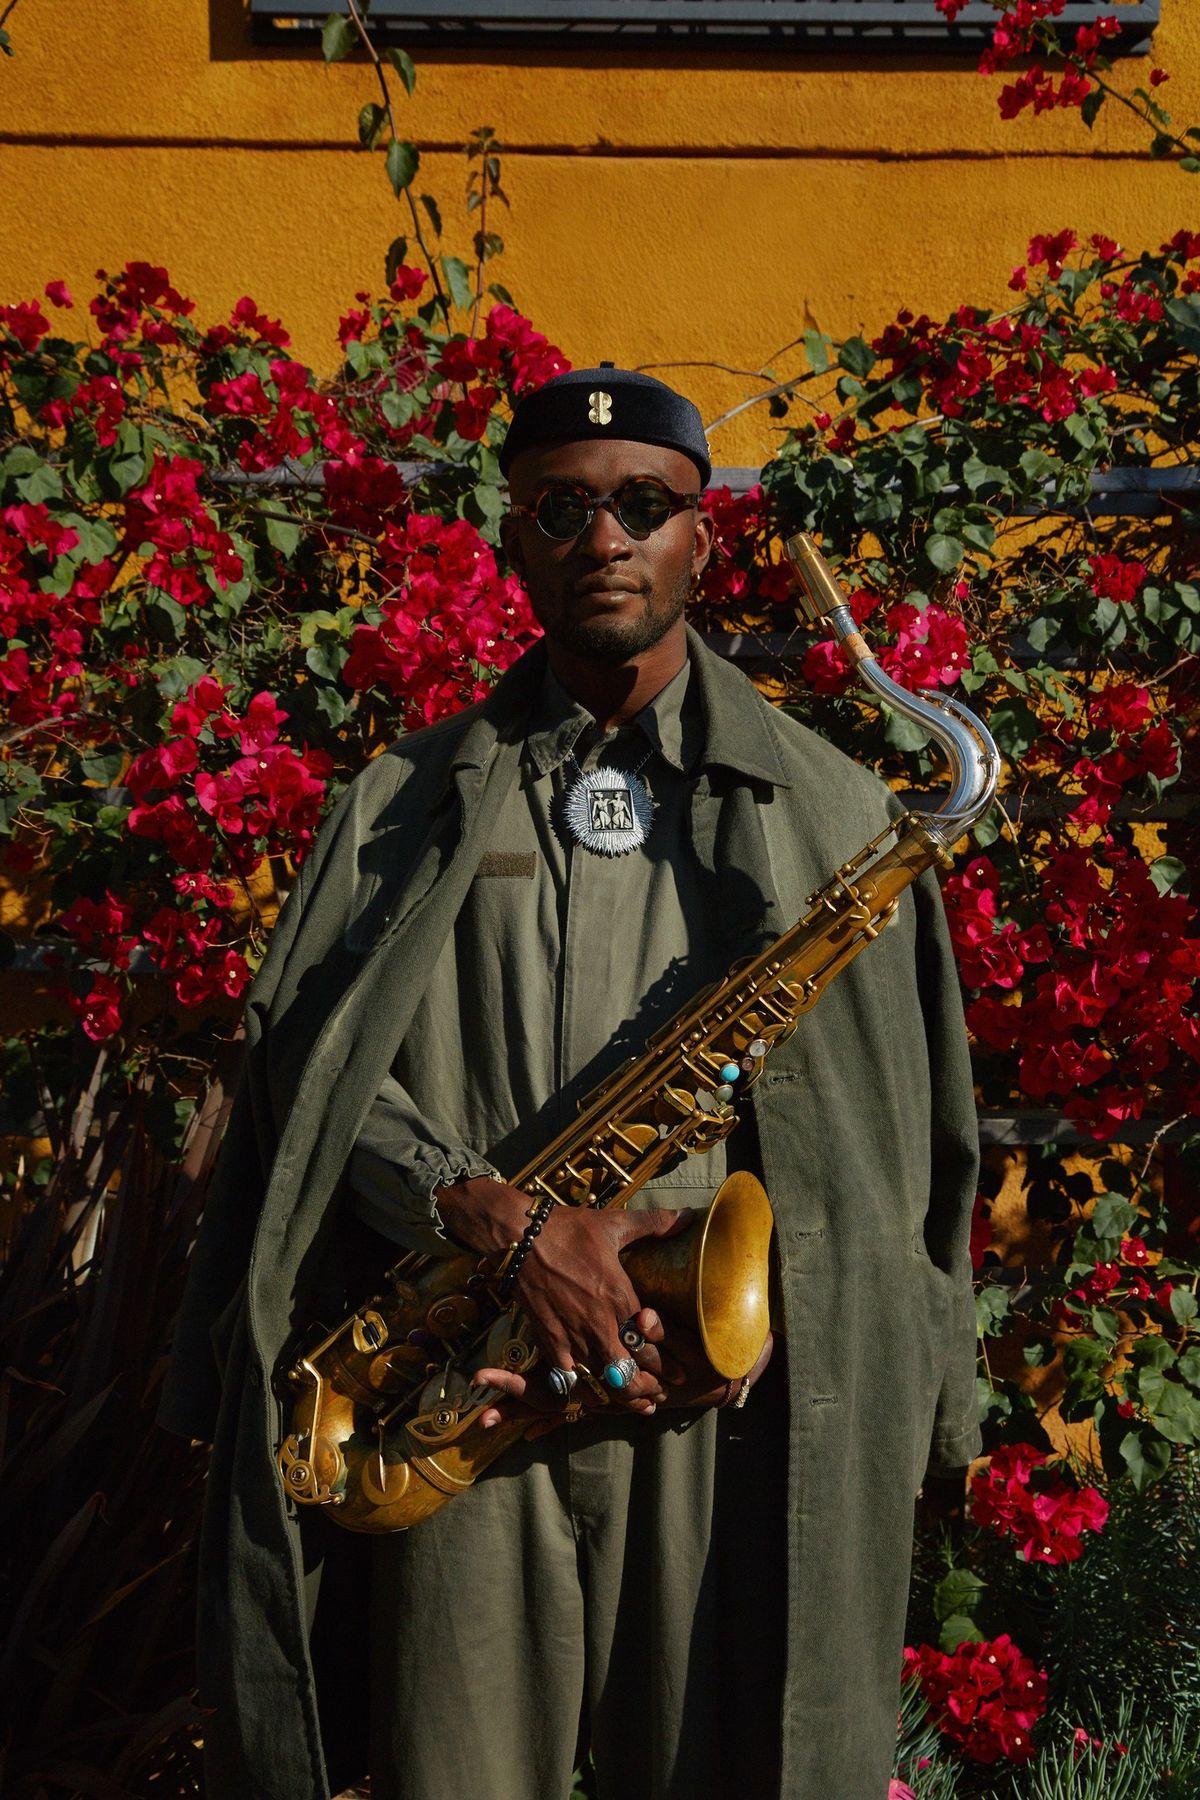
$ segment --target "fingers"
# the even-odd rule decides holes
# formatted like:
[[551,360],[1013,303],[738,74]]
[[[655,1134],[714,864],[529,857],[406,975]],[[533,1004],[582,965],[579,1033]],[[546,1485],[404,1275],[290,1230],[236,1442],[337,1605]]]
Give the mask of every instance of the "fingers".
[[623,1209],[611,1215],[615,1223],[620,1225],[620,1241],[622,1246],[647,1236],[667,1236],[686,1227],[694,1215],[691,1209],[665,1208],[650,1208],[642,1210],[632,1211]]

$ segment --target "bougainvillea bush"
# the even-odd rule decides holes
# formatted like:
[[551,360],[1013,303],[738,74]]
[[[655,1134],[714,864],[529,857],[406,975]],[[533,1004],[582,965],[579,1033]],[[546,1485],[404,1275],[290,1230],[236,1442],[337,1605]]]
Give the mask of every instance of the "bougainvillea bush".
[[[1005,759],[1000,804],[964,848],[944,888],[986,1110],[1065,1117],[1099,1146],[1092,1172],[1069,1174],[1053,1148],[1031,1150],[1025,1175],[1048,1266],[1004,1268],[990,1248],[986,1201],[978,1218],[980,1393],[993,1469],[970,1499],[976,1526],[1008,1531],[1024,1562],[1087,1564],[1109,1501],[1042,1466],[1068,1422],[1112,1481],[1142,1495],[1200,1440],[1196,1275],[1182,1217],[1165,1201],[1151,1152],[1160,1133],[1190,1133],[1200,1094],[1200,927],[1192,899],[1197,655],[1200,650],[1200,488],[1193,482],[1200,428],[1200,235],[1183,231],[1152,253],[1130,254],[1102,235],[1082,243],[1067,230],[1035,236],[1011,278],[1008,308],[959,307],[947,320],[903,313],[882,331],[835,345],[810,333],[807,369],[782,396],[794,420],[754,492],[713,496],[722,550],[703,585],[706,619],[761,634],[764,674],[782,703],[918,797],[937,777],[924,730],[859,698],[833,645],[798,631],[780,558],[780,539],[799,527],[818,532],[888,673],[919,690],[962,697],[988,720]],[[986,1636],[965,1618],[961,1639],[914,1648],[910,1671],[968,1761],[1028,1755],[1048,1736],[1013,1685],[1035,1638],[1044,1659],[1022,1693],[1032,1703],[1067,1672],[1069,1649],[1041,1630],[1022,1638],[1000,1609]],[[994,1688],[1003,1729],[990,1725],[983,1697]]]
[[[8,1753],[7,1786],[33,1794],[47,1767],[105,1768],[133,1787],[150,1771],[186,1792],[196,1735],[178,1626],[202,1462],[148,1430],[187,1249],[235,1071],[237,1012],[278,908],[321,818],[348,778],[396,735],[476,699],[532,638],[526,601],[499,557],[497,444],[511,399],[567,364],[503,296],[468,335],[402,263],[383,296],[358,295],[341,322],[339,373],[321,382],[291,354],[286,329],[245,296],[226,320],[203,323],[163,269],[132,263],[77,301],[61,284],[0,310],[0,690],[6,695],[0,861],[21,968],[6,978],[31,1021],[5,1045],[7,1267],[0,1314],[11,1426],[39,1507],[14,1510],[9,1581],[38,1576],[4,1646],[25,1722]],[[907,791],[937,785],[937,761],[911,721],[860,702],[830,647],[797,628],[778,544],[800,525],[819,532],[890,672],[923,690],[960,695],[989,718],[1005,758],[1003,808],[975,831],[945,889],[978,1049],[984,1104],[1057,1108],[1111,1149],[1095,1183],[1063,1187],[1047,1269],[1001,1268],[979,1216],[981,1399],[992,1463],[974,1479],[967,1533],[918,1595],[908,1676],[936,1748],[904,1783],[1023,1779],[1064,1722],[1066,1652],[1044,1617],[1054,1583],[1084,1578],[1125,1499],[1153,1508],[1200,1435],[1195,1273],[1145,1155],[1135,1163],[1120,1141],[1192,1112],[1200,1080],[1196,995],[1200,934],[1188,895],[1185,820],[1165,840],[1159,816],[1187,786],[1200,594],[1194,582],[1195,498],[1169,480],[1194,460],[1199,419],[1200,237],[1140,255],[1064,232],[1035,238],[1000,312],[965,305],[946,321],[902,315],[870,339],[809,339],[779,451],[750,495],[711,495],[720,546],[698,600],[702,627],[752,633],[766,690]],[[1169,485],[1143,515],[1103,514],[1095,489],[1111,468]],[[1065,1460],[1059,1417],[1088,1432],[1101,1466],[1089,1473]],[[118,1686],[101,1680],[116,1628],[138,1654]]]

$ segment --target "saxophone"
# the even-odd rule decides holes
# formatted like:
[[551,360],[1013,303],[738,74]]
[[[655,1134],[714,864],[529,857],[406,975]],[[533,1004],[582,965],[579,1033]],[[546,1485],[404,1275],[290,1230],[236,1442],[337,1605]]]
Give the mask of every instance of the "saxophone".
[[[736,964],[721,983],[701,993],[650,1039],[644,1051],[581,1102],[580,1115],[512,1179],[535,1207],[547,1198],[566,1205],[620,1206],[669,1163],[715,1146],[738,1122],[734,1098],[753,1087],[772,1048],[786,1040],[832,979],[886,927],[906,889],[932,864],[949,865],[949,851],[991,806],[1000,768],[995,744],[975,715],[947,695],[917,697],[880,670],[828,565],[806,533],[786,543],[808,616],[833,631],[860,680],[881,699],[927,727],[951,763],[952,787],[935,813],[906,813],[871,840],[807,901],[802,919],[762,951]],[[352,1530],[374,1534],[412,1527],[468,1487],[529,1425],[518,1416],[484,1432],[478,1416],[499,1394],[471,1384],[472,1372],[486,1366],[526,1372],[538,1358],[521,1310],[500,1301],[496,1260],[465,1253],[441,1258],[410,1252],[386,1271],[380,1291],[297,1359],[283,1375],[291,1427],[275,1459],[286,1491],[296,1503],[327,1507],[329,1518]],[[769,1249],[773,1221],[769,1198],[753,1174],[735,1171],[723,1183],[706,1214],[672,1237],[636,1241],[621,1256],[642,1303],[699,1333],[716,1377],[739,1380],[754,1366],[770,1328]]]

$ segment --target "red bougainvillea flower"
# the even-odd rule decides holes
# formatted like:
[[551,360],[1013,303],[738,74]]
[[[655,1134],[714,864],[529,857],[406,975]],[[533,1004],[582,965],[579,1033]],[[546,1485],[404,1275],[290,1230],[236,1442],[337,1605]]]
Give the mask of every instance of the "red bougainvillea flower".
[[[987,1468],[973,1477],[970,1484],[971,1513],[977,1523],[1014,1540],[1023,1560],[1055,1564],[1077,1560],[1082,1553],[1082,1531],[1100,1531],[1108,1517],[1108,1503],[1094,1487],[1079,1487],[1046,1470],[1047,1456],[1026,1443],[1002,1447],[993,1453]],[[1111,1265],[1117,1281],[1120,1273]]]
[[1027,260],[1030,265],[1045,264],[1050,280],[1057,280],[1062,274],[1067,255],[1079,243],[1076,234],[1068,228],[1052,235],[1035,235],[1028,241]]
[[198,491],[204,465],[183,455],[155,456],[147,482],[130,492],[125,501],[127,545],[134,550],[148,542],[152,551],[145,569],[147,582],[162,589],[181,605],[205,603],[214,591],[199,570],[207,565],[219,589],[242,578],[243,566],[229,535],[218,527]]
[[408,265],[401,265],[396,271],[389,289],[392,298],[400,303],[414,298],[419,294],[427,279],[425,271]]
[[122,1022],[121,1009],[123,990],[111,976],[100,973],[94,976],[88,993],[83,996],[69,994],[69,1003],[79,1020],[83,1031],[94,1042],[103,1042],[120,1030]]
[[505,669],[537,635],[526,597],[516,581],[499,576],[492,550],[469,522],[410,512],[402,522],[386,524],[375,562],[385,591],[380,625],[356,627],[342,678],[351,689],[381,688],[403,702],[402,717],[406,730],[430,722],[483,696],[488,688],[478,678],[479,666]]
[[0,329],[6,330],[12,335],[23,350],[30,352],[36,349],[49,330],[49,323],[37,302],[21,302],[12,306],[0,305]]
[[1106,597],[1122,603],[1133,603],[1148,577],[1148,569],[1141,561],[1123,559],[1112,554],[1094,554],[1088,558],[1091,589],[1100,598]]
[[1027,1761],[1035,1752],[1031,1731],[1045,1709],[1047,1678],[1004,1634],[991,1641],[965,1642],[948,1654],[929,1646],[904,1649],[904,1679],[917,1679],[939,1727],[970,1759],[992,1764],[1003,1757],[1015,1762]]
[[250,296],[243,296],[236,302],[231,315],[230,324],[256,341],[268,343],[278,348],[286,348],[291,342],[290,335],[277,320],[273,320],[261,312]]

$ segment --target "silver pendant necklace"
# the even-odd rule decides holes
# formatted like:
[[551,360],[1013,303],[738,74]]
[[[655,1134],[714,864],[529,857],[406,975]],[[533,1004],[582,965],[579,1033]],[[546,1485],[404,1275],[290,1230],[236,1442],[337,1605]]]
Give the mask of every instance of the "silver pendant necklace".
[[610,765],[583,771],[572,752],[569,757],[576,776],[563,795],[561,806],[563,824],[572,841],[590,852],[614,858],[642,847],[653,824],[655,804],[639,774],[655,752],[652,747],[634,770],[629,772]]

